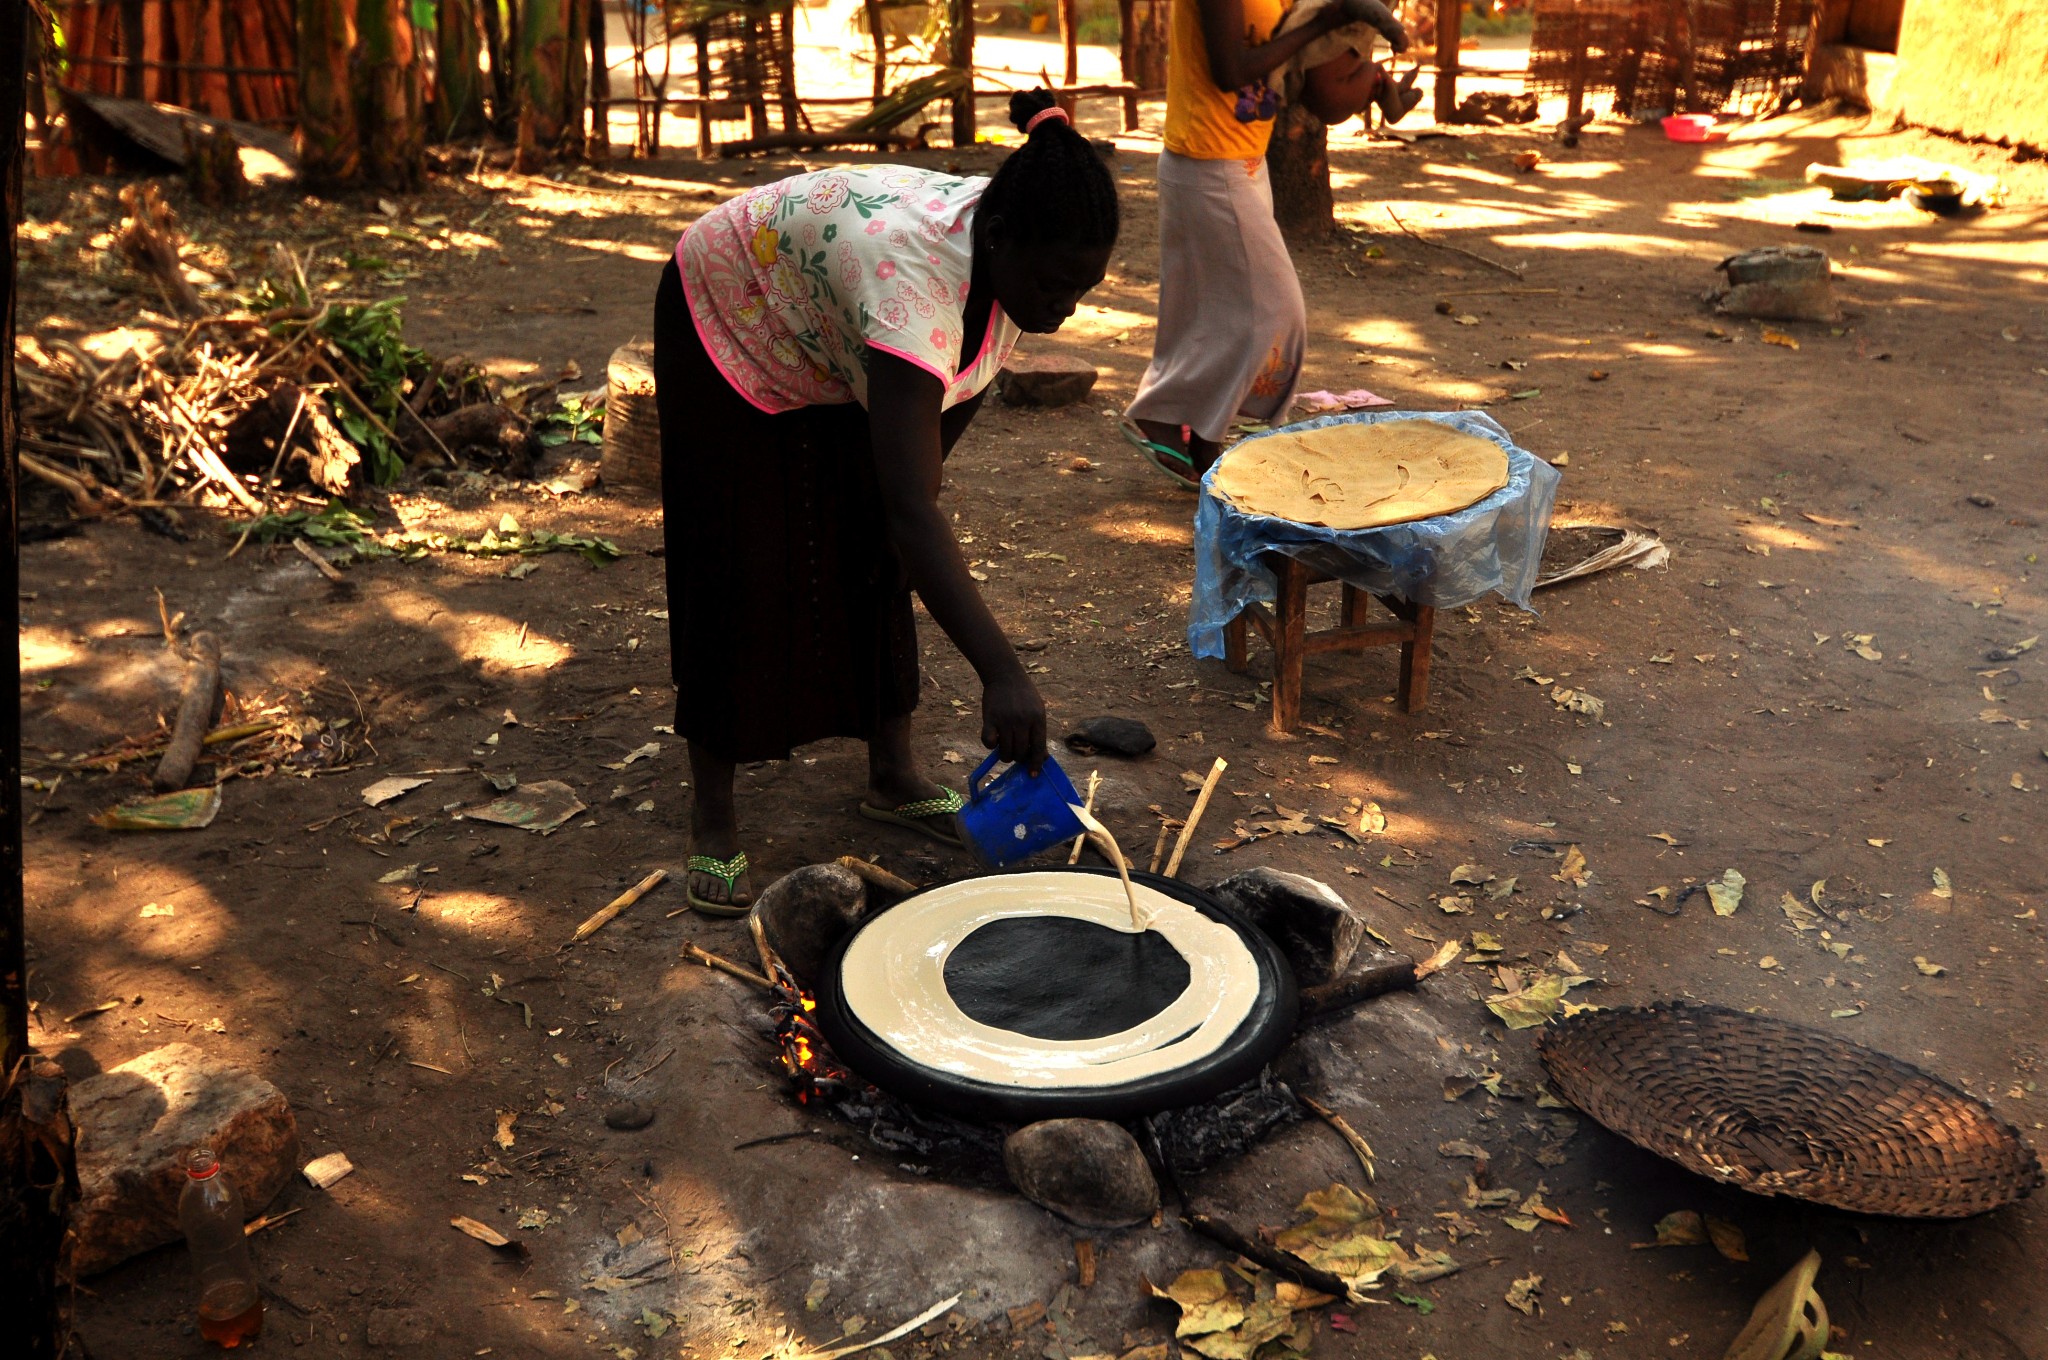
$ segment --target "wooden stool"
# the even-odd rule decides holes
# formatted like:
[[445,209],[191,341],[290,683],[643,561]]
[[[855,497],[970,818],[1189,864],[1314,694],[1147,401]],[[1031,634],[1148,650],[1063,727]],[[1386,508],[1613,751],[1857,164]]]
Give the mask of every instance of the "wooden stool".
[[[1268,553],[1264,563],[1278,579],[1277,602],[1272,610],[1254,601],[1225,627],[1226,665],[1240,674],[1248,668],[1248,624],[1256,626],[1275,651],[1271,728],[1277,733],[1290,733],[1300,720],[1302,665],[1308,655],[1326,651],[1362,651],[1370,647],[1397,644],[1401,647],[1398,698],[1404,712],[1420,712],[1427,703],[1434,618],[1434,608],[1372,594],[1347,584],[1342,585],[1342,625],[1313,633],[1304,629],[1308,586],[1333,580],[1284,554]],[[1374,624],[1365,622],[1370,602],[1375,597],[1396,617],[1394,622]]]

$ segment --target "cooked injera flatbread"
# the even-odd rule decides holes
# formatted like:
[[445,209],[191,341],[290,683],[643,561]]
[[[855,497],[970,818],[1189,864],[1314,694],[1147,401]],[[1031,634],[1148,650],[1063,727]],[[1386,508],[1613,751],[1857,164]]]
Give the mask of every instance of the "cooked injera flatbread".
[[1376,423],[1344,423],[1298,433],[1277,434],[1250,440],[1225,455],[1215,475],[1214,487],[1242,511],[1288,521],[1345,530],[1366,529],[1421,520],[1465,509],[1505,486],[1509,477],[1506,452],[1492,441],[1431,420],[1402,420]]

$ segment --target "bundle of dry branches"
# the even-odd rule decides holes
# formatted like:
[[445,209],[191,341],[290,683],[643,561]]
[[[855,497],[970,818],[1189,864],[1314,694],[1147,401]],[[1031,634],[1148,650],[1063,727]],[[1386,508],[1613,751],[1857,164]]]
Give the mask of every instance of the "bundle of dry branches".
[[[156,280],[180,321],[145,313],[140,323],[73,340],[19,337],[16,363],[22,399],[23,472],[62,491],[76,517],[93,518],[185,501],[262,514],[302,490],[346,498],[366,480],[388,481],[423,457],[452,466],[466,460],[519,476],[528,473],[538,447],[525,417],[501,404],[490,381],[462,362],[440,364],[397,340],[397,315],[387,305],[316,301],[301,262],[282,246],[273,251],[274,280],[250,296],[289,305],[211,312],[186,276],[175,215],[151,185],[131,185],[121,194],[129,215],[114,239],[129,263]],[[381,359],[366,374],[363,344],[373,342]]]

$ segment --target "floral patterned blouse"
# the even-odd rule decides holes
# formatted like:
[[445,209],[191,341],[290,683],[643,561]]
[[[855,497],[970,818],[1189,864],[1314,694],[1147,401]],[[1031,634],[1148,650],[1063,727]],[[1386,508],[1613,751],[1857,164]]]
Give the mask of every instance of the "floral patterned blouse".
[[867,403],[867,353],[879,349],[928,370],[946,384],[943,409],[971,398],[992,382],[1020,336],[1017,328],[996,305],[972,363],[959,370],[972,259],[972,214],[988,181],[899,166],[836,167],[759,186],[718,206],[688,228],[675,251],[692,318],[708,353],[732,386],[756,407],[772,414],[812,405]]

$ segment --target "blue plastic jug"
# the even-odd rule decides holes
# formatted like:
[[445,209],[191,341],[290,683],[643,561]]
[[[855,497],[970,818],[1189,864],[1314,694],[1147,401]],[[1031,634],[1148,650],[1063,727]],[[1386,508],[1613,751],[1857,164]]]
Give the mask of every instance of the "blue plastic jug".
[[955,817],[967,847],[989,866],[1001,868],[1082,834],[1084,829],[1071,808],[1082,800],[1057,762],[1048,756],[1038,775],[1017,764],[983,784],[983,780],[995,766],[998,757],[992,752],[975,770],[969,782],[968,801]]

